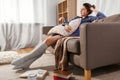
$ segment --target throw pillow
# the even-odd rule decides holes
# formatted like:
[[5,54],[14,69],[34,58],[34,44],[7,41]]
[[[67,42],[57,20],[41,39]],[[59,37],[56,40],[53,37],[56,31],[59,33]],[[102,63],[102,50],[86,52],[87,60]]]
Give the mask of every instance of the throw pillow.
[[69,26],[71,26],[71,31],[70,32],[66,32],[65,28],[63,27],[65,26],[59,25],[58,25],[54,27],[51,29],[50,30],[48,33],[48,35],[55,34],[59,34],[64,36],[68,36],[74,32],[79,26],[79,25],[81,22],[81,18],[77,18],[79,19],[75,19],[69,22]]

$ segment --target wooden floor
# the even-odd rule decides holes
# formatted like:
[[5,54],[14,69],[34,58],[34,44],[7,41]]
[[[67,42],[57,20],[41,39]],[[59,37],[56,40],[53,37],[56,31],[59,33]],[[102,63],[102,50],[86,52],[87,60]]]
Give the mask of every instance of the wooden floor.
[[28,53],[32,51],[34,49],[32,48],[24,48],[26,49],[22,49],[16,50],[19,54]]
[[[12,50],[8,50],[11,51],[15,51],[20,54],[26,53],[30,53],[34,48],[24,48],[24,49]],[[8,52],[6,51],[0,51],[1,52]]]

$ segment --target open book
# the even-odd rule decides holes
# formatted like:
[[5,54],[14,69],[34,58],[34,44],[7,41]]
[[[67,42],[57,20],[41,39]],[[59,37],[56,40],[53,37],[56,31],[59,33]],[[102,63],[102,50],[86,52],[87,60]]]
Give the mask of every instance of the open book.
[[43,79],[46,75],[47,74],[47,70],[38,69],[36,70],[30,70],[25,72],[18,77],[22,78],[26,78],[31,74],[36,74],[37,76],[37,78]]

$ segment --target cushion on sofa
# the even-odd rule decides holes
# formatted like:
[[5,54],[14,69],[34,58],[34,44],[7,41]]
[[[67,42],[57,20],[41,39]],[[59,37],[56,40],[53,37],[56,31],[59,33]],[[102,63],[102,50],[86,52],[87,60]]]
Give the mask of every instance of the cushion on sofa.
[[80,52],[80,38],[75,38],[77,39],[72,39],[68,40],[67,44],[67,48],[68,52],[70,52],[74,54],[78,54],[79,56]]
[[105,22],[120,22],[120,14],[116,14],[111,16],[101,19],[94,21],[98,23]]

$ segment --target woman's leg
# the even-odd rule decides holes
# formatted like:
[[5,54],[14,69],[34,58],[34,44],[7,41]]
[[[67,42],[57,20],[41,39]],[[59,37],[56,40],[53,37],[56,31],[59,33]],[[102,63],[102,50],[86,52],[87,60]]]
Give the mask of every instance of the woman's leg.
[[[16,60],[12,61],[12,63],[10,63],[16,67],[16,69],[21,68],[28,68],[32,63],[33,62],[40,57],[41,57],[45,50],[50,46],[55,43],[56,43],[57,40],[61,38],[61,36],[57,35],[55,36],[51,36],[46,39],[43,43],[38,45],[39,46],[34,47],[36,48],[34,49],[30,52],[31,53],[27,55]],[[34,57],[34,61],[33,59]],[[32,60],[31,61],[31,59],[32,59]]]
[[14,65],[16,66],[12,69],[28,69],[31,63],[33,62],[38,58],[40,57],[36,57],[31,59],[27,61],[26,60],[23,64],[22,62],[22,65]]

